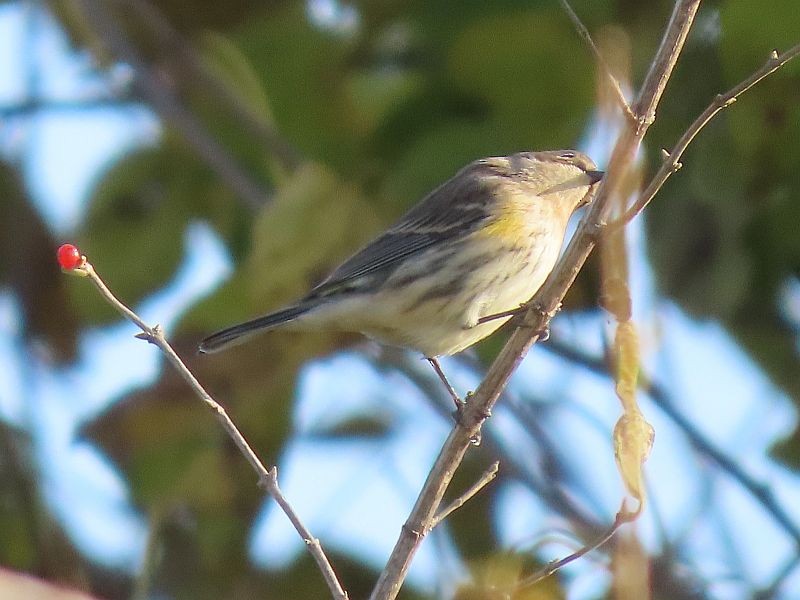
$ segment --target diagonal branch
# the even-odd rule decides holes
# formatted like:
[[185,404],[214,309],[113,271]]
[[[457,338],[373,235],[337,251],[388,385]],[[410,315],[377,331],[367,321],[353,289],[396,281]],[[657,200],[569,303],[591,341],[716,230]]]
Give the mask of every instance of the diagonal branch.
[[661,44],[635,104],[636,127],[628,127],[621,135],[616,145],[594,204],[582,222],[561,260],[543,287],[533,299],[539,308],[530,308],[524,318],[525,325],[516,329],[461,414],[461,418],[446,440],[371,596],[373,600],[394,599],[398,594],[414,555],[431,524],[455,470],[499,397],[509,378],[559,307],[562,299],[596,243],[596,237],[610,211],[612,198],[623,183],[644,136],[654,118],[656,109],[693,22],[701,0],[682,0],[676,4]]
[[618,81],[614,75],[609,65],[594,42],[588,30],[567,0],[559,0],[562,7],[569,17],[578,33],[584,40],[594,55],[599,68],[602,70],[610,85],[618,104],[626,118],[633,122],[636,122],[636,117],[626,99]]
[[617,220],[610,226],[615,227],[626,225],[645,208],[662,187],[668,178],[680,168],[680,159],[686,149],[703,128],[720,112],[731,105],[744,93],[800,54],[800,43],[780,55],[774,50],[764,65],[750,76],[723,94],[718,94],[707,108],[700,114],[679,139],[672,151],[666,156],[659,170],[634,204]]
[[340,600],[347,600],[348,596],[341,586],[330,562],[321,547],[319,540],[312,535],[302,522],[283,494],[278,484],[276,467],[266,468],[231,419],[225,410],[202,386],[166,340],[163,330],[159,325],[149,326],[134,312],[114,296],[85,257],[81,257],[81,264],[71,272],[88,277],[107,302],[142,331],[137,337],[155,345],[165,354],[168,360],[208,408],[212,410],[223,428],[258,476],[258,484],[275,500],[303,540],[321,572],[333,598]]
[[564,558],[554,560],[545,565],[529,576],[521,580],[515,587],[516,590],[531,586],[553,574],[563,567],[572,562],[599,548],[608,542],[622,525],[630,521],[631,517],[634,513],[628,512],[623,503],[612,525],[591,543],[582,547]]
[[460,508],[485,487],[496,478],[499,468],[499,462],[496,461],[483,473],[481,477],[460,496],[436,515],[431,524],[431,528],[436,527],[451,514]]
[[[639,386],[652,400],[684,433],[694,448],[712,461],[745,489],[784,530],[800,549],[800,528],[781,505],[768,487],[754,479],[734,460],[715,445],[678,409],[673,399],[665,388],[641,375],[639,379]],[[601,375],[609,375],[608,367],[604,360],[592,356],[573,347],[552,339],[544,348],[572,362]]]

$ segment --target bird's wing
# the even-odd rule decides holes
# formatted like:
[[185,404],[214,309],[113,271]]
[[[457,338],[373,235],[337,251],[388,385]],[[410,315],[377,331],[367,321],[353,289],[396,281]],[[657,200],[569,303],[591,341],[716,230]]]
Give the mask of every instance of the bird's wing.
[[382,272],[388,274],[407,257],[432,246],[441,241],[441,236],[428,234],[394,233],[386,232],[363,248],[336,269],[328,278],[311,290],[308,298],[323,296],[336,292],[350,289],[357,290],[361,284],[368,281],[367,276]]
[[486,218],[485,206],[479,195],[487,193],[482,182],[467,172],[473,164],[432,192],[389,229],[357,252],[336,269],[332,274],[309,293],[308,298],[314,298],[349,289],[356,290],[369,280],[365,276],[381,273],[387,275],[406,258],[452,238],[455,229],[464,232],[473,229]]

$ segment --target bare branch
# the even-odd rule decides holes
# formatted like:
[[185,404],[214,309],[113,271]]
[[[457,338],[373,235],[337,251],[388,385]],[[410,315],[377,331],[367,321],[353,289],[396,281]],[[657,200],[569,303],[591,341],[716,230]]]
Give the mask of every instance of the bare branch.
[[[502,457],[504,472],[509,478],[519,480],[541,498],[557,513],[562,515],[580,531],[580,536],[589,539],[596,537],[606,527],[590,515],[564,488],[552,475],[568,471],[555,445],[543,427],[534,408],[535,403],[524,401],[506,389],[503,393],[503,404],[537,444],[543,464],[554,465],[545,476],[532,471],[530,463],[524,457],[508,451],[501,435],[492,427],[482,432],[482,446],[490,454]],[[419,363],[404,352],[385,347],[380,354],[379,364],[398,370],[406,376],[432,403],[442,417],[449,420],[452,416],[448,394],[429,370],[418,368]],[[456,357],[460,364],[471,370],[481,379],[485,374],[487,368],[475,359],[463,353]]]
[[279,505],[305,543],[318,566],[333,597],[339,600],[347,600],[348,596],[341,586],[329,560],[323,551],[319,542],[304,525],[283,494],[278,484],[276,467],[267,470],[229,416],[223,407],[212,398],[186,366],[165,338],[162,328],[158,325],[150,327],[134,312],[117,299],[97,274],[91,264],[83,257],[81,266],[71,272],[88,277],[106,301],[142,331],[137,337],[155,345],[166,355],[167,359],[189,385],[195,393],[214,413],[221,425],[258,476],[258,483]]
[[637,127],[627,127],[618,140],[594,205],[584,219],[556,268],[532,302],[543,310],[530,309],[524,320],[525,326],[516,329],[461,414],[461,418],[449,435],[429,475],[371,596],[372,600],[396,598],[413,556],[427,532],[455,470],[499,397],[509,378],[531,346],[546,328],[550,312],[557,308],[595,244],[595,237],[610,209],[610,200],[625,178],[643,138],[653,120],[656,109],[693,22],[700,0],[683,0],[677,2],[660,47],[636,102]]
[[634,513],[628,513],[623,502],[623,505],[617,515],[613,524],[595,540],[591,543],[584,546],[567,556],[550,562],[542,568],[522,580],[515,586],[515,590],[522,589],[533,585],[558,571],[558,570],[602,546],[608,542],[622,525],[632,520]]
[[[721,450],[698,429],[690,421],[677,407],[667,391],[644,375],[639,375],[639,386],[685,435],[695,449],[713,462],[746,490],[785,531],[800,548],[800,528],[792,519],[767,486],[751,477],[736,461]],[[559,356],[599,374],[610,376],[606,362],[556,340],[552,341],[543,347]]]
[[492,481],[495,479],[499,469],[499,462],[497,461],[491,465],[473,485],[432,519],[431,530],[437,526],[451,514],[460,508]]
[[616,221],[609,226],[615,228],[627,224],[644,209],[658,192],[670,176],[680,168],[680,159],[688,146],[705,126],[720,112],[731,105],[744,93],[800,54],[800,43],[780,55],[774,50],[763,66],[747,78],[723,94],[718,94],[705,110],[700,114],[679,139],[672,151],[666,154],[665,158],[659,170],[634,204]]
[[643,136],[646,130],[655,119],[656,110],[689,32],[700,4],[700,0],[681,0],[675,4],[671,18],[654,61],[651,65],[634,108],[637,117],[641,119],[639,135]]
[[588,30],[573,9],[567,0],[559,0],[562,7],[569,17],[578,33],[584,40],[594,55],[598,65],[606,77],[613,91],[617,102],[626,118],[635,123],[636,117],[626,99],[618,81],[612,72],[610,66],[605,59],[594,42]]

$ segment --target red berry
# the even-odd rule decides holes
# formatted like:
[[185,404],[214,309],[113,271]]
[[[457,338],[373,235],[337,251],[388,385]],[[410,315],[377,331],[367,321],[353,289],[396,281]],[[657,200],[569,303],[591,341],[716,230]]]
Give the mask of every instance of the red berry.
[[57,251],[57,260],[62,269],[69,270],[73,270],[82,264],[82,257],[80,252],[77,247],[71,244],[62,244]]

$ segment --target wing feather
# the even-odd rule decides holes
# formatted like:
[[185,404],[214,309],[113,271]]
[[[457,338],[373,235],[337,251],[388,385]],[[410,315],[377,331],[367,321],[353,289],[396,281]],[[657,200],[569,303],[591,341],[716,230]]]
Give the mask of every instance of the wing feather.
[[345,289],[358,289],[360,281],[367,281],[366,276],[380,273],[387,276],[405,259],[452,238],[453,230],[468,231],[474,230],[487,217],[484,195],[488,193],[487,180],[478,176],[481,170],[487,166],[483,161],[475,161],[428,195],[408,212],[392,227],[357,252],[336,269],[327,279],[311,290],[307,298],[319,297]]

